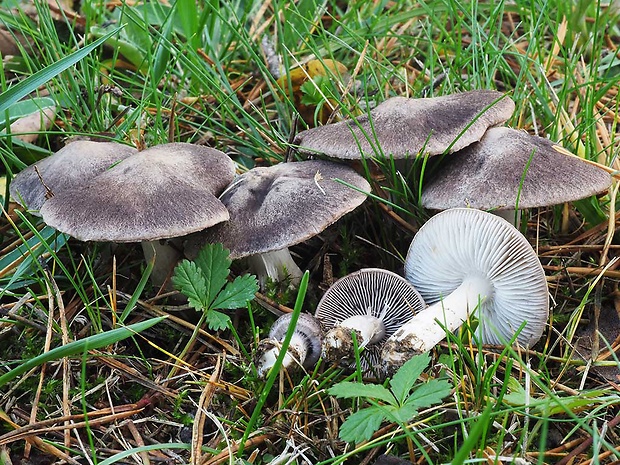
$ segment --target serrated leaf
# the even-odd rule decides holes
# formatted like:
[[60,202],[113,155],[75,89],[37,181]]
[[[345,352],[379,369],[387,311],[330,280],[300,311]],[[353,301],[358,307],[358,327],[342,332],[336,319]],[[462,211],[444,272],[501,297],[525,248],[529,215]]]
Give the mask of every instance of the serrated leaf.
[[399,405],[403,404],[407,396],[413,387],[420,375],[428,365],[430,362],[430,355],[423,353],[415,356],[402,365],[389,382],[391,390],[396,398]]
[[390,421],[401,424],[406,424],[417,414],[418,408],[412,405],[403,405],[399,407],[384,406],[385,410],[386,410],[385,417],[388,421]]
[[408,397],[403,405],[414,407],[418,409],[428,407],[434,404],[441,403],[442,399],[450,394],[452,387],[448,381],[444,380],[432,380],[418,386]]
[[227,282],[231,261],[229,257],[229,251],[223,247],[221,243],[208,244],[200,250],[194,262],[202,272],[205,279],[205,293],[203,299],[208,303],[206,308],[226,308],[214,306],[214,301]]
[[230,317],[224,313],[213,310],[209,310],[207,314],[207,319],[206,319],[209,329],[216,331],[223,330],[227,328],[230,321]]
[[252,300],[258,290],[258,283],[255,276],[251,275],[245,275],[236,277],[234,281],[227,283],[226,287],[216,296],[215,300],[211,303],[210,308],[215,309],[234,309],[243,307],[247,305],[247,302]]
[[200,268],[193,262],[186,260],[182,260],[175,268],[172,278],[172,282],[177,289],[188,298],[189,304],[197,310],[206,311],[209,303],[205,298],[207,291],[207,285],[206,280]]
[[380,385],[370,384],[366,384],[351,382],[341,382],[328,389],[328,393],[339,398],[354,398],[361,397],[370,398],[383,401],[389,404],[395,404],[395,399],[391,392],[387,389]]
[[373,433],[378,430],[384,418],[384,412],[380,407],[376,406],[363,409],[353,414],[346,419],[341,426],[339,431],[339,435],[341,439],[347,442],[355,442],[357,443],[368,440],[372,437]]
[[521,406],[525,405],[526,401],[526,391],[514,377],[509,377],[507,383],[507,387],[509,392],[503,396],[503,401],[509,405],[517,406]]

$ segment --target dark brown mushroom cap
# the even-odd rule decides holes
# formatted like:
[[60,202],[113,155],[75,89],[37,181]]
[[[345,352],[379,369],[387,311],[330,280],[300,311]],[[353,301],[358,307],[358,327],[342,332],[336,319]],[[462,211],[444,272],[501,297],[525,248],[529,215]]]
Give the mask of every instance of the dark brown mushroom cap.
[[423,190],[422,203],[425,208],[442,210],[457,207],[469,207],[483,210],[498,209],[533,208],[577,200],[606,191],[611,183],[611,175],[604,170],[554,148],[555,144],[547,139],[530,135],[526,132],[503,127],[489,129],[481,141],[451,156],[446,157]]
[[[88,181],[93,177],[107,170],[120,161],[138,152],[135,148],[115,142],[98,142],[81,140],[70,143],[52,155],[26,168],[16,175],[10,186],[10,192],[15,201],[26,208],[39,211],[46,199],[46,190],[43,183],[55,194],[63,190]],[[41,177],[35,172],[35,167],[39,172]]]
[[[327,161],[316,160],[281,164],[254,168],[239,176],[219,198],[230,212],[230,220],[200,233],[187,242],[185,250],[185,255],[191,258],[203,244],[221,242],[229,251],[232,259],[283,249],[303,241],[319,233],[347,213],[359,206],[366,198],[366,193],[370,192],[370,184],[350,167]],[[335,180],[340,180],[356,188],[355,189]]]
[[499,92],[490,90],[476,90],[441,97],[413,99],[402,97],[393,97],[381,103],[367,115],[303,131],[298,134],[294,141],[302,153],[321,153],[331,157],[346,159],[359,159],[365,156],[391,155],[395,158],[403,158],[407,156],[415,156],[422,151],[430,156],[459,150],[481,139],[488,127],[503,123],[511,116],[514,110],[514,103],[510,98]]
[[228,212],[217,197],[233,179],[235,170],[234,162],[225,154],[215,149],[184,143],[175,143],[155,146],[128,158],[76,188],[62,190],[43,205],[40,212],[47,224],[80,240],[91,241],[135,242],[176,237],[192,233],[228,219]]

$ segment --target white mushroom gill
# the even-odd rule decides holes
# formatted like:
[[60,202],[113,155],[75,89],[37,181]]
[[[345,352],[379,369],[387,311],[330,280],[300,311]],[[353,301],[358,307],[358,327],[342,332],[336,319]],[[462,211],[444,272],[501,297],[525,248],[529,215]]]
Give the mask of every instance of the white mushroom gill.
[[379,363],[380,344],[425,305],[415,288],[403,278],[392,272],[380,269],[362,269],[338,280],[326,292],[318,305],[315,315],[328,330],[323,342],[322,353],[325,360],[336,361],[346,366],[350,365],[354,357],[354,346],[352,333],[356,335],[357,347],[366,349],[362,361],[366,370]]
[[442,325],[449,331],[456,330],[473,312],[479,321],[476,334],[484,344],[505,344],[515,336],[518,343],[528,347],[539,340],[548,316],[548,291],[544,272],[536,254],[522,234],[508,222],[492,214],[473,209],[456,208],[437,214],[422,227],[413,240],[405,264],[405,275],[430,306],[418,314],[392,336],[385,344],[383,354],[391,365],[398,366],[414,354],[428,351],[445,337],[446,333]]

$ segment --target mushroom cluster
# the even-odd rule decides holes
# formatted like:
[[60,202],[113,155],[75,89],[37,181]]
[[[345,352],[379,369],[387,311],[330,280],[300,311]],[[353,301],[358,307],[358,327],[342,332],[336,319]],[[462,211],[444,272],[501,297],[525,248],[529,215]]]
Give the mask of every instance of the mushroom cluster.
[[[317,234],[362,203],[371,189],[369,183],[350,167],[328,161],[305,161],[254,168],[235,178],[235,162],[224,153],[207,147],[183,143],[162,144],[142,151],[114,142],[77,141],[68,145],[51,156],[25,169],[15,177],[10,187],[12,196],[23,206],[40,215],[47,224],[80,240],[107,242],[141,242],[147,259],[155,255],[157,259],[151,278],[155,286],[163,284],[182,255],[193,259],[205,243],[221,242],[230,250],[232,259],[250,257],[263,286],[269,277],[277,281],[290,274],[293,283],[301,277],[301,271],[290,256],[288,248]],[[173,238],[183,238],[176,247],[162,246],[158,241]],[[224,227],[214,228],[220,222]]]
[[[436,215],[421,228],[411,244],[405,266],[405,277],[431,305],[414,316],[384,341],[381,358],[390,370],[398,367],[414,354],[427,351],[471,317],[477,320],[476,336],[484,343],[505,344],[514,340],[524,346],[532,346],[541,337],[548,314],[548,290],[543,270],[537,256],[525,238],[511,223],[481,210],[506,211],[514,218],[514,210],[568,202],[604,192],[611,185],[611,176],[607,171],[569,154],[551,141],[500,125],[509,119],[514,109],[513,100],[498,92],[480,90],[442,97],[425,99],[391,98],[378,105],[366,115],[301,132],[294,140],[300,153],[324,155],[343,159],[363,159],[382,156],[398,158],[441,155],[422,191],[421,203],[426,208],[446,211]],[[325,346],[341,347],[341,330],[355,331],[362,346],[377,340],[376,334],[368,330],[377,321],[363,321],[364,330],[353,329],[358,323],[359,315],[348,320],[345,310],[340,309],[345,322],[323,341],[323,356],[334,350]]]
[[[476,336],[482,343],[534,345],[541,337],[548,314],[548,292],[545,276],[537,256],[524,236],[510,223],[483,210],[515,210],[571,201],[606,191],[611,183],[610,173],[569,154],[550,141],[499,125],[509,120],[516,105],[509,97],[497,91],[479,90],[441,97],[416,99],[393,97],[378,105],[366,115],[303,131],[293,141],[300,153],[351,160],[382,156],[394,157],[439,156],[421,195],[423,207],[444,211],[433,216],[416,234],[407,253],[404,278],[384,269],[363,269],[337,280],[321,298],[314,316],[301,315],[284,361],[284,367],[312,367],[320,357],[351,367],[356,349],[363,349],[362,367],[367,373],[379,367],[394,370],[414,354],[429,350],[468,319],[477,322]],[[158,240],[184,236],[180,246],[185,256],[193,259],[205,243],[222,242],[234,259],[246,259],[264,287],[268,279],[298,281],[302,273],[287,249],[317,234],[360,205],[371,191],[369,182],[348,165],[324,160],[309,160],[253,168],[235,177],[235,163],[221,151],[189,144],[165,144],[140,151],[114,143],[79,142],[73,144],[18,174],[11,186],[12,196],[26,207],[39,211],[46,223],[81,240],[143,242],[152,252]],[[259,344],[256,359],[259,375],[264,376],[274,364],[291,320],[285,315],[276,321],[267,339]],[[157,279],[162,283],[170,270],[168,264]],[[175,264],[182,252],[174,251],[172,260]]]
[[215,149],[184,143],[163,144],[139,152],[135,149],[115,142],[75,141],[54,154],[26,168],[15,177],[10,186],[12,198],[42,217],[45,223],[64,233],[83,241],[116,242],[140,242],[147,259],[156,256],[155,266],[151,275],[152,282],[156,285],[163,284],[180,257],[180,252],[158,241],[182,236],[210,227],[229,218],[228,210],[216,197],[232,182],[236,165],[227,155]]

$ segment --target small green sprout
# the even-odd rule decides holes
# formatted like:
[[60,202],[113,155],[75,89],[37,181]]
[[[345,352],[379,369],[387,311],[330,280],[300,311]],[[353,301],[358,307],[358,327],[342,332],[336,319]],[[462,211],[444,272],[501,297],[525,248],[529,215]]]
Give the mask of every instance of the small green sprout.
[[194,261],[184,260],[175,268],[172,280],[175,287],[188,298],[189,304],[198,311],[204,312],[208,326],[212,330],[221,330],[227,328],[230,320],[229,316],[224,313],[216,311],[218,309],[234,309],[246,306],[248,301],[251,301],[258,290],[258,283],[255,276],[249,275],[238,276],[230,283],[227,278],[230,272],[230,264],[229,251],[219,244],[207,244],[199,253]]
[[426,354],[420,354],[410,359],[397,371],[389,382],[389,389],[381,385],[350,382],[341,382],[329,389],[328,393],[339,398],[351,398],[364,397],[371,406],[361,409],[347,418],[340,427],[339,437],[344,441],[357,443],[369,440],[378,429],[383,421],[387,420],[403,426],[412,419],[420,408],[424,408],[441,402],[443,398],[449,395],[452,387],[447,380],[432,380],[414,387],[418,378],[430,362],[430,356]]

